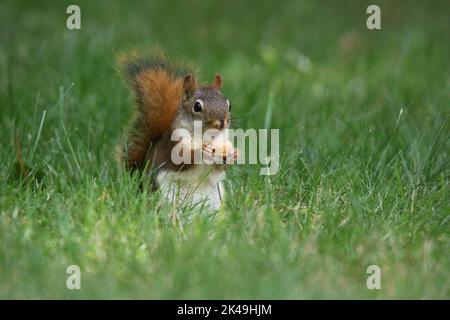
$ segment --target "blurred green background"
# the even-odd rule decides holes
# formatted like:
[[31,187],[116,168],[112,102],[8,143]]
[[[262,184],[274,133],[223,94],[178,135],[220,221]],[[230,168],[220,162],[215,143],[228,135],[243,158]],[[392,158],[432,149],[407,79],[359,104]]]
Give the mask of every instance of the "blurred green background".
[[[450,208],[449,184],[450,4],[444,1],[76,1],[81,9],[81,31],[66,30],[68,1],[4,1],[0,3],[0,191],[0,298],[11,298],[450,298],[449,224]],[[164,203],[157,194],[139,191],[139,177],[130,177],[115,164],[114,153],[123,136],[133,105],[129,92],[115,68],[114,54],[134,48],[146,49],[158,44],[172,55],[196,64],[200,81],[209,82],[217,71],[224,76],[224,92],[232,103],[235,128],[280,128],[281,171],[274,177],[259,177],[259,166],[236,166],[230,170],[227,181],[228,197],[224,209],[218,213],[180,211]],[[82,290],[68,290],[65,286],[67,265],[80,265],[82,273]],[[366,268],[373,263],[382,269],[382,290],[368,290]],[[367,5],[378,4],[381,9],[381,30],[366,29]]]

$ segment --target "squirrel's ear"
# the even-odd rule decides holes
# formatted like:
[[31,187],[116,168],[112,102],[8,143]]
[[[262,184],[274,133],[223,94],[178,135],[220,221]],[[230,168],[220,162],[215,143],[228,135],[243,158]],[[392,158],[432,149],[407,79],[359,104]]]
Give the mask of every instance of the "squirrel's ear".
[[216,88],[220,89],[222,86],[223,82],[222,78],[220,74],[216,74],[214,80],[213,84]]
[[189,73],[184,76],[184,81],[183,86],[184,92],[188,95],[186,96],[191,96],[197,85],[196,81],[193,75]]

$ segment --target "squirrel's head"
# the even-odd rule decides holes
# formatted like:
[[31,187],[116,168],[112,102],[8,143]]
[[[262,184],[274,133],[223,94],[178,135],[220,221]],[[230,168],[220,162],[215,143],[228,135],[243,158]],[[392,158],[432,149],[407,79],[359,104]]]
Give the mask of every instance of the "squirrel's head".
[[183,89],[183,99],[182,101],[184,113],[194,121],[202,121],[204,131],[212,128],[220,130],[227,129],[230,125],[230,117],[231,105],[228,99],[222,94],[221,89],[223,81],[220,74],[216,74],[213,83],[210,85],[198,85],[193,75],[189,74],[184,76]]

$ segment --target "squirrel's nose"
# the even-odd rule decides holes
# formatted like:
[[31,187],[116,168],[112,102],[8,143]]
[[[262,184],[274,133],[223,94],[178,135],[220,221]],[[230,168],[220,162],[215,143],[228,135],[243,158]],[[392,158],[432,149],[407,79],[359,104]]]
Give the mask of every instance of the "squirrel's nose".
[[226,120],[217,120],[213,122],[213,127],[217,129],[223,129],[225,126]]

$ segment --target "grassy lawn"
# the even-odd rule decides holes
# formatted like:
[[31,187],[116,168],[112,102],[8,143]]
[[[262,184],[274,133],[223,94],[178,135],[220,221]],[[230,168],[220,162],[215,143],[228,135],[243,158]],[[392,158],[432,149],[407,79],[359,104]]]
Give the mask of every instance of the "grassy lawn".
[[[450,189],[450,54],[448,1],[338,1],[235,1],[140,1],[75,1],[81,8],[81,31],[66,30],[66,7],[74,1],[25,1],[7,0],[0,5],[0,298],[339,298],[450,298]],[[157,44],[198,66],[200,81],[211,81],[216,71],[224,75],[224,92],[233,104],[234,128],[280,128],[280,171],[274,176],[259,176],[259,165],[241,165],[230,168],[226,183],[228,195],[224,208],[217,213],[174,208],[147,187],[139,191],[140,178],[126,174],[115,162],[115,148],[121,141],[133,107],[130,93],[113,65],[116,52],[133,48],[147,48]],[[381,7],[382,30],[366,29],[366,6],[376,3]],[[75,264],[81,267],[81,290],[66,289],[66,267]],[[381,290],[369,290],[366,285],[368,265],[381,267]]]

